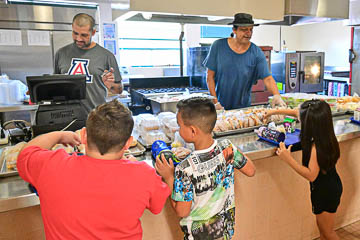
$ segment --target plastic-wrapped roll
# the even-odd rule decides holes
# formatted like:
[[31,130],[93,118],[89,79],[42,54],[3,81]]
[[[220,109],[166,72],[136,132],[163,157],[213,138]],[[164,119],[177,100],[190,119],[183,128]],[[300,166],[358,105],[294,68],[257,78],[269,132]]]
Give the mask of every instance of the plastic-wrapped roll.
[[272,141],[279,142],[277,143],[285,141],[285,134],[282,132],[278,132],[280,131],[270,129],[266,127],[260,127],[258,130],[258,135],[259,135],[264,138],[268,139]]

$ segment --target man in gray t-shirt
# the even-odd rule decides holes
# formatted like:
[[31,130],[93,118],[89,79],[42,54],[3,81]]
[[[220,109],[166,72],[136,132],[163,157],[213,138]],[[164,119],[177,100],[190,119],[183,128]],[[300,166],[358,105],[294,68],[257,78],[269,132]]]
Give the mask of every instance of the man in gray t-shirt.
[[122,80],[116,59],[112,53],[90,40],[96,31],[94,28],[95,22],[92,17],[81,12],[74,17],[72,25],[72,35],[74,42],[58,50],[55,56],[54,74],[67,74],[71,75],[84,74],[87,76],[86,99],[82,101],[84,108],[87,113],[97,106],[105,102],[106,95],[108,90],[114,93],[121,93],[123,89],[121,81]]

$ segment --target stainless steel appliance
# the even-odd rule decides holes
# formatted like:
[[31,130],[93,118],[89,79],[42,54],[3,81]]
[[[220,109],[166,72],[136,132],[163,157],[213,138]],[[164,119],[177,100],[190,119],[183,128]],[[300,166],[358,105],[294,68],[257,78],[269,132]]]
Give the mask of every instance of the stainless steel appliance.
[[139,113],[147,112],[154,113],[151,103],[151,98],[164,95],[164,94],[173,95],[184,93],[185,91],[189,91],[189,93],[203,93],[209,91],[198,85],[199,83],[192,81],[191,83],[189,75],[184,77],[168,77],[146,78],[130,78],[129,81],[130,89],[131,103],[129,107],[135,115]]
[[[0,6],[0,31],[7,30],[20,31],[21,35],[21,45],[17,46],[4,45],[0,45],[0,61],[1,73],[8,75],[10,79],[20,80],[26,84],[26,76],[32,75],[53,74],[53,61],[56,51],[60,48],[68,44],[73,42],[71,35],[72,30],[71,25],[73,16],[80,12],[86,13],[96,17],[98,13],[96,8],[76,7],[46,6],[34,5],[28,4],[9,4]],[[41,31],[49,34],[49,39],[48,43],[33,44],[29,44],[29,30]],[[96,23],[98,18],[95,17]]]
[[271,65],[272,75],[277,83],[280,92],[284,93],[293,92],[309,92],[314,93],[318,92],[323,91],[324,65],[324,52],[308,51],[297,51],[295,52],[272,52],[271,59],[272,57]]
[[[360,94],[360,62],[359,58],[360,54],[360,27],[358,26],[354,26],[356,27],[352,27],[351,36],[351,48],[349,52],[350,72],[349,90],[349,94],[354,95],[355,93]],[[360,5],[358,9],[358,11],[360,11]]]
[[65,130],[63,129],[74,131],[80,129],[85,126],[87,115],[80,101],[86,97],[86,75],[65,75],[55,74],[57,75],[33,76],[28,76],[26,77],[30,95],[31,101],[40,105],[39,106],[35,115],[35,122],[32,126],[33,137],[41,134],[53,131]]
[[[251,105],[255,105],[264,104],[268,102],[268,97],[272,95],[266,88],[263,79],[259,79],[256,84],[252,86],[251,93]],[[263,52],[265,56],[267,63],[268,63],[269,71],[271,71],[271,52],[273,48],[272,46],[259,46],[259,47]]]

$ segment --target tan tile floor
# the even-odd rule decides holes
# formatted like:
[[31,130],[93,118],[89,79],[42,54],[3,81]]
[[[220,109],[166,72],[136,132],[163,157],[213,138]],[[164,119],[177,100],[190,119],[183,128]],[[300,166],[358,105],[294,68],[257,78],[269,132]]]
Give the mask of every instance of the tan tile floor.
[[[336,231],[338,235],[341,240],[360,240],[360,221],[351,224],[339,229]],[[319,240],[319,237],[318,239],[315,240]]]

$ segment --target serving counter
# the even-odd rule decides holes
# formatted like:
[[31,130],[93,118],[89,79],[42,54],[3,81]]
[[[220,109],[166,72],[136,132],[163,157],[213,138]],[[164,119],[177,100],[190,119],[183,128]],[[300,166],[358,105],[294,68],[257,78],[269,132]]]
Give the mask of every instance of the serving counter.
[[[316,226],[315,217],[311,211],[310,194],[308,181],[302,178],[275,155],[276,147],[269,143],[259,140],[254,132],[224,137],[229,139],[253,160],[257,170],[255,176],[251,178],[247,177],[236,171],[235,176],[236,216],[235,239],[273,240],[296,240],[313,239],[319,236]],[[18,176],[0,178],[0,238],[5,237],[13,239],[45,239],[42,224],[38,198],[28,190],[27,184]],[[360,126],[349,122],[350,115],[334,116],[334,124],[335,132],[340,143],[341,157],[337,166],[339,174],[342,180],[344,189],[336,220],[336,228],[342,227],[360,219]],[[160,215],[154,215],[147,211],[143,214],[142,223],[144,234],[143,240],[175,240],[182,239],[182,234],[178,224],[179,220],[168,202]],[[137,158],[152,164],[150,151]],[[291,153],[298,162],[301,162],[301,151]]]

